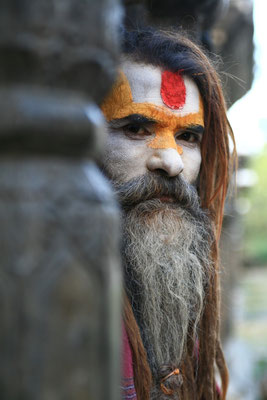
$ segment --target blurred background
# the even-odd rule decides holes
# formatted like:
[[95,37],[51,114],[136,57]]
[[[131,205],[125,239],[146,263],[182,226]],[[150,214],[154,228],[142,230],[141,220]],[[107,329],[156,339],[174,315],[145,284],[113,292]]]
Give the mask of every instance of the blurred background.
[[[225,346],[231,377],[229,395],[229,399],[253,399],[262,400],[267,399],[267,253],[267,181],[266,177],[267,167],[267,110],[266,103],[263,97],[267,87],[267,48],[265,40],[267,35],[266,24],[264,16],[267,10],[265,1],[255,0],[252,2],[254,31],[253,38],[254,49],[253,54],[253,76],[252,85],[248,92],[231,106],[228,113],[229,119],[235,133],[239,162],[239,168],[237,174],[237,194],[234,204],[236,215],[236,234],[240,243],[236,248],[239,260],[233,282],[231,319],[232,323],[231,329],[225,336]],[[243,85],[242,79],[238,84]]]

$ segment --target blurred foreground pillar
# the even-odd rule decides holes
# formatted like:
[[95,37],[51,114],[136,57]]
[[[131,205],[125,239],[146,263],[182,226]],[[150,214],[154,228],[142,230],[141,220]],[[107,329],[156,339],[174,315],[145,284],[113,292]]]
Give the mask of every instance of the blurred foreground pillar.
[[119,352],[120,338],[120,267],[118,255],[118,217],[117,208],[108,185],[93,163],[99,155],[105,138],[101,115],[97,106],[113,81],[117,57],[117,43],[116,32],[120,11],[115,0],[93,0],[87,1],[63,0],[2,0],[0,7],[0,261],[0,400],[118,400],[120,372]]

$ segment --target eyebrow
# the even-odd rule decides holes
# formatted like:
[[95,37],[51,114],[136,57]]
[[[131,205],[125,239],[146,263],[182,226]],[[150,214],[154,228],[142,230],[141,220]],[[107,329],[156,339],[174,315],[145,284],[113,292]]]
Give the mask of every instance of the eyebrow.
[[108,122],[112,128],[118,128],[121,126],[128,124],[153,124],[158,122],[150,118],[148,118],[141,114],[132,114],[120,119],[114,119]]
[[195,125],[191,124],[193,125],[189,125],[185,127],[185,130],[192,131],[197,134],[202,135],[204,132],[204,126],[200,125]]

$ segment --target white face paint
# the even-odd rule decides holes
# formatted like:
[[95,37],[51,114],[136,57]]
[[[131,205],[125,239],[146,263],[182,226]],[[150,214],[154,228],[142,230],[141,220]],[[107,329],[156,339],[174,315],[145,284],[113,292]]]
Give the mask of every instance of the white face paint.
[[[127,79],[127,85],[116,87],[110,97],[110,102],[113,112],[109,112],[109,135],[104,163],[112,179],[124,182],[147,173],[162,172],[168,177],[172,177],[182,174],[186,181],[193,184],[198,177],[201,161],[200,145],[204,126],[202,104],[200,100],[200,95],[197,87],[193,80],[187,77],[182,78],[185,95],[185,100],[181,107],[174,109],[163,101],[162,88],[162,71],[159,67],[126,61],[123,65],[122,69]],[[123,103],[116,102],[119,97],[125,99],[125,108]],[[122,97],[120,90],[125,92]]]
[[[162,72],[160,68],[155,66],[136,63],[125,61],[122,66],[122,70],[125,74],[129,82],[134,102],[137,103],[153,103],[153,104],[165,107],[170,112],[170,108],[166,107],[162,99],[160,92],[162,77]],[[186,102],[182,108],[178,110],[172,110],[172,112],[178,116],[184,116],[192,113],[194,114],[199,112],[200,108],[200,98],[197,86],[192,79],[184,75],[183,79],[186,90]]]

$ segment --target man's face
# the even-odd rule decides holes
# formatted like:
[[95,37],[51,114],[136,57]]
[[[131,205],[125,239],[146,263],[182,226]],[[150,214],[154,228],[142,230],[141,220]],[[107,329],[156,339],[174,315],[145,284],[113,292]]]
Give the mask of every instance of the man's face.
[[109,133],[106,154],[106,162],[108,166],[108,173],[113,181],[126,182],[134,178],[144,175],[148,172],[159,172],[167,177],[174,177],[181,174],[188,183],[194,183],[199,173],[201,161],[200,145],[204,128],[203,106],[197,86],[191,79],[178,73],[173,73],[169,71],[162,71],[159,67],[126,61],[123,64],[119,79],[112,92],[103,104],[102,109],[109,125]]
[[200,146],[204,127],[203,105],[196,85],[192,80],[177,73],[162,70],[157,67],[131,62],[125,62],[119,79],[112,92],[103,104],[102,109],[109,126],[108,143],[103,164],[105,171],[113,183],[123,210],[122,254],[125,276],[125,284],[141,334],[153,375],[157,379],[161,366],[168,365],[172,368],[179,368],[186,344],[189,330],[191,336],[196,333],[204,302],[206,281],[211,265],[209,257],[211,234],[209,218],[201,208],[198,195],[194,184],[198,176],[201,162]]

